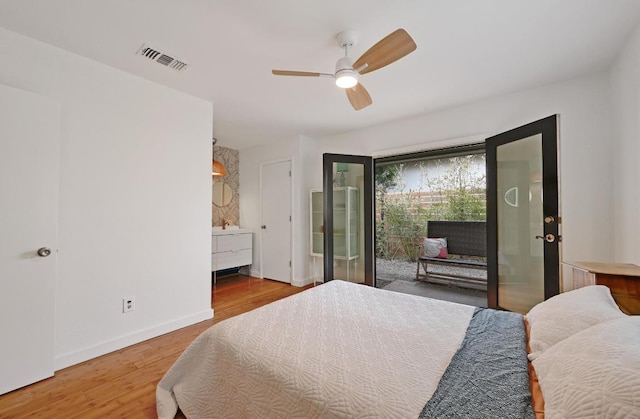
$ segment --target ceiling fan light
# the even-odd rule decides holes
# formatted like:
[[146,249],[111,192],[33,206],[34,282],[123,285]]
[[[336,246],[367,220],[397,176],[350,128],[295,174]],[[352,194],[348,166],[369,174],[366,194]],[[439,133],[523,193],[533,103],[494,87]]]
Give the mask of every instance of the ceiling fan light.
[[341,88],[351,88],[357,85],[358,81],[357,73],[349,70],[345,70],[336,75],[336,85]]

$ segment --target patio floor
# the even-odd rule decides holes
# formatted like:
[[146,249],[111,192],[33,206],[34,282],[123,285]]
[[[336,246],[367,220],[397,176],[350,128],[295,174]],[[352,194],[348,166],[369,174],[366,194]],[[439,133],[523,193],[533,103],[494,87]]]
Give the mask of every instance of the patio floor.
[[[482,291],[462,288],[450,285],[433,284],[415,280],[417,263],[403,260],[387,260],[376,258],[376,286],[382,289],[427,297],[459,303],[483,307],[487,307],[487,299],[486,292]],[[482,278],[486,278],[486,272],[458,267],[438,266],[433,266],[434,272],[448,274],[460,274]]]

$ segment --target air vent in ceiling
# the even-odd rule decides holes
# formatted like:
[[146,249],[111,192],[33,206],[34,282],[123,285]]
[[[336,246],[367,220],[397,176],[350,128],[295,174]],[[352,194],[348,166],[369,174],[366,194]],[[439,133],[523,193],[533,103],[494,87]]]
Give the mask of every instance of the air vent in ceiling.
[[144,57],[177,71],[181,71],[186,69],[188,65],[183,61],[175,58],[172,54],[168,54],[157,49],[150,47],[145,44],[143,44],[141,48],[138,50],[138,54]]

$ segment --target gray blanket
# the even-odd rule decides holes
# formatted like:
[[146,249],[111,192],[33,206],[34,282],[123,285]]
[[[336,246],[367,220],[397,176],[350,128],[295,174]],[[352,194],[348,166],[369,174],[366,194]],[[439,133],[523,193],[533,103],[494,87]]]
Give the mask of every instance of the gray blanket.
[[533,418],[534,414],[531,405],[531,394],[529,389],[525,333],[522,315],[482,308],[477,308],[470,323],[463,341],[440,381],[435,393],[425,406],[418,418],[499,418],[507,419]]

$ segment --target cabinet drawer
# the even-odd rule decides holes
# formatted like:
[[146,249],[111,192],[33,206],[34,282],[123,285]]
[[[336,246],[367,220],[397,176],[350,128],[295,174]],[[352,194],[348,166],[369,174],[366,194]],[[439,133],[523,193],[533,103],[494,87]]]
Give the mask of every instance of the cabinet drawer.
[[235,267],[244,266],[252,264],[252,249],[243,249],[242,250],[234,251],[220,252],[216,254],[212,255],[212,270],[218,270],[227,269]]
[[212,235],[211,244],[211,251],[212,253],[216,253],[217,251],[217,241],[218,237],[214,235]]
[[235,234],[221,235],[217,237],[217,252],[224,252],[242,249],[251,249],[252,245],[252,233],[243,233],[241,234]]
[[211,256],[211,270],[212,272],[217,270],[216,266],[217,264],[217,253],[212,253]]

